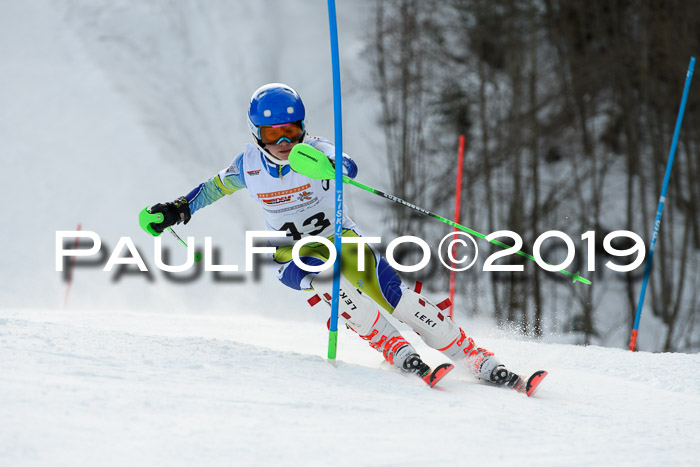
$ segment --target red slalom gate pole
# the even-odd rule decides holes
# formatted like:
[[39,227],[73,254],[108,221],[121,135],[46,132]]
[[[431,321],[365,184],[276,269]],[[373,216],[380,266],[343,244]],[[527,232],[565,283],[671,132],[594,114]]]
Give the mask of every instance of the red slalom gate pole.
[[[459,213],[460,215],[461,198],[461,194],[463,166],[465,139],[464,135],[459,136],[458,160],[457,177],[455,203],[455,211],[454,218],[456,223],[460,222]],[[450,289],[449,296],[451,304],[449,314],[450,318],[453,318],[455,285],[456,277],[456,271],[451,270],[450,277]],[[452,252],[452,257],[454,257],[456,250],[456,245],[453,245]],[[457,232],[458,228],[453,228],[453,232]],[[452,261],[452,267],[455,268],[455,263]]]
[[[73,269],[75,261],[75,256],[72,256],[70,265],[68,271],[68,282],[64,302],[64,308],[67,308],[72,280]],[[78,242],[78,237],[76,237],[74,244],[74,250],[77,250]],[[77,227],[77,231],[81,231],[81,224],[79,223]]]

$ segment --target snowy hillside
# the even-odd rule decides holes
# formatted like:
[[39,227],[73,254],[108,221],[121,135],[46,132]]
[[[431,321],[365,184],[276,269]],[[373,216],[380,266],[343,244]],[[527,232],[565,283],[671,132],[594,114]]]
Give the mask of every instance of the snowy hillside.
[[[445,391],[432,390],[419,380],[383,368],[380,357],[349,331],[340,332],[340,365],[335,369],[323,359],[327,335],[321,326],[247,316],[117,312],[0,311],[0,401],[0,465],[164,465],[309,466],[502,465],[527,466],[598,465],[696,465],[700,451],[700,355],[632,353],[611,349],[525,342],[479,335],[476,341],[497,351],[511,366],[528,372],[543,367],[551,372],[532,399],[510,390],[491,387],[452,372],[441,384]],[[421,348],[434,364],[440,357]]]
[[[0,156],[3,162],[0,180],[6,193],[15,193],[14,201],[6,203],[0,241],[4,246],[0,304],[7,307],[62,307],[66,284],[55,268],[55,231],[81,229],[96,232],[103,241],[102,260],[90,265],[78,260],[70,301],[72,308],[103,309],[118,306],[129,309],[160,308],[191,309],[206,301],[210,307],[228,307],[232,292],[239,302],[256,303],[242,292],[258,285],[278,285],[268,273],[255,282],[248,274],[228,274],[229,282],[216,282],[209,273],[180,285],[167,280],[153,263],[153,240],[138,227],[137,215],[147,205],[171,200],[186,193],[227,166],[251,139],[245,118],[250,94],[263,83],[281,81],[293,85],[302,95],[308,110],[307,124],[311,133],[333,138],[332,82],[326,6],[317,2],[230,2],[90,1],[28,2],[14,0],[0,4]],[[346,151],[356,156],[367,183],[376,183],[386,169],[381,162],[384,146],[374,126],[376,105],[369,102],[363,53],[363,28],[370,1],[338,6],[338,15],[343,18],[339,31],[342,46]],[[246,193],[239,193],[199,212],[190,224],[178,231],[183,236],[194,236],[202,247],[204,236],[211,236],[224,264],[243,264],[244,231],[264,227],[262,214]],[[125,276],[101,271],[109,255],[121,237],[131,237],[152,273],[139,274],[133,266]],[[279,287],[274,310],[296,299],[303,309],[303,299]],[[375,224],[383,213],[367,209],[360,211],[350,210],[355,219]],[[184,258],[180,247],[167,235],[163,245],[171,250],[174,265]]]

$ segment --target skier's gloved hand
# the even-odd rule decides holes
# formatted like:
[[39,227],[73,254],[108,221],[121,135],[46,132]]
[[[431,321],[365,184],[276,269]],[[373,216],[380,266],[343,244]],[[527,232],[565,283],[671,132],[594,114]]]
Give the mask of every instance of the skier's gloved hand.
[[148,211],[152,214],[159,213],[163,215],[163,221],[158,223],[154,222],[150,223],[149,227],[159,234],[169,227],[181,223],[187,224],[191,217],[188,201],[184,196],[172,202],[154,204]]

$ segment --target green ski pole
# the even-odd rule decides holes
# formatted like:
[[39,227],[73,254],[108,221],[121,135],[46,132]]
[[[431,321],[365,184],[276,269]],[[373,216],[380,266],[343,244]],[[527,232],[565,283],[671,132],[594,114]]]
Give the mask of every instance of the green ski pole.
[[[289,156],[289,161],[293,170],[314,179],[334,179],[334,166],[323,152],[307,144],[300,143],[294,146]],[[486,235],[469,228],[394,196],[344,176],[343,182],[357,187],[412,209],[482,239],[486,240]],[[558,271],[573,279],[573,283],[580,282],[590,285],[591,281],[581,276],[579,272],[573,273],[566,270]],[[506,249],[512,247],[493,238],[489,242]],[[536,262],[534,257],[522,251],[518,251],[515,253]]]

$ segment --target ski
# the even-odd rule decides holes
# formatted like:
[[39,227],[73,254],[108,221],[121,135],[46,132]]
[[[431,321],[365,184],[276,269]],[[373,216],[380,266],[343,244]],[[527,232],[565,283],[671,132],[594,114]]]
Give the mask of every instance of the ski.
[[548,372],[543,370],[541,370],[534,373],[526,380],[519,376],[513,373],[510,375],[512,375],[506,383],[506,386],[510,387],[521,393],[523,393],[530,397],[534,395],[543,379],[547,376]]
[[[508,373],[508,377],[504,385],[530,397],[534,395],[543,379],[547,376],[548,372],[543,370],[539,370],[532,374],[527,380],[514,373]],[[433,370],[427,369],[422,375],[418,373],[422,380],[432,388],[441,389],[436,387],[437,383],[453,369],[454,365],[447,363],[440,365]]]
[[455,367],[449,363],[445,363],[440,365],[433,370],[426,373],[420,378],[432,388],[435,388],[436,384]]
[[526,396],[530,397],[535,394],[542,380],[547,376],[548,372],[543,370],[541,370],[534,373],[529,377],[526,387]]
[[407,357],[402,369],[406,372],[414,373],[422,379],[426,384],[432,388],[448,373],[454,368],[454,365],[450,363],[444,363],[439,365],[433,371],[417,354],[413,354]]
[[543,370],[537,371],[530,376],[527,380],[515,373],[508,371],[503,365],[499,365],[493,372],[491,378],[491,382],[495,384],[503,385],[525,394],[529,397],[535,393],[542,380],[549,374]]

